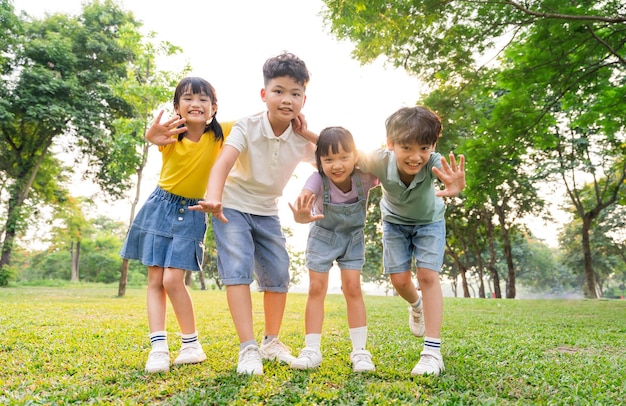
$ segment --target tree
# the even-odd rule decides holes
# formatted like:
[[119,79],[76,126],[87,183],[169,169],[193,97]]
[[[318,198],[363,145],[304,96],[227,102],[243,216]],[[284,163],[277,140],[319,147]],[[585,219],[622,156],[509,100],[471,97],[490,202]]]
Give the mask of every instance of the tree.
[[[132,110],[131,116],[117,119],[114,124],[118,134],[118,138],[113,146],[117,152],[116,156],[126,155],[127,158],[109,162],[122,177],[129,177],[136,174],[135,193],[131,205],[128,225],[130,229],[134,219],[140,196],[144,169],[147,163],[150,144],[144,138],[146,131],[152,120],[151,113],[158,107],[170,99],[177,82],[177,75],[167,71],[161,71],[156,68],[154,61],[157,57],[170,56],[179,52],[180,48],[168,42],[153,43],[154,33],[148,35],[147,41],[143,42],[135,33],[131,34],[126,39],[130,46],[135,46],[136,59],[127,65],[127,74],[113,85],[115,92],[128,103]],[[128,278],[129,260],[124,258],[122,262],[118,288],[118,296],[124,296]],[[191,67],[187,66],[182,70],[182,76],[189,72]],[[205,280],[201,274],[200,280],[203,285]]]
[[[529,213],[530,206],[511,205],[520,194],[531,196],[535,182],[533,177],[519,177],[528,171],[539,173],[546,165],[546,157],[540,153],[553,151],[566,140],[563,132],[585,133],[585,137],[572,137],[582,147],[586,137],[595,148],[594,160],[585,155],[590,149],[572,147],[574,162],[581,162],[589,172],[599,162],[607,162],[611,168],[616,157],[624,154],[624,116],[619,106],[626,97],[624,45],[626,41],[626,11],[621,0],[568,2],[549,0],[527,3],[513,1],[487,2],[477,0],[440,2],[414,0],[405,2],[346,0],[326,0],[327,9],[325,17],[335,35],[355,41],[354,56],[363,63],[371,62],[382,55],[395,67],[403,67],[433,88],[456,88],[456,97],[462,104],[476,94],[483,94],[482,100],[493,99],[492,105],[483,112],[471,149],[469,141],[464,146],[469,157],[468,171],[486,181],[475,184],[491,187],[488,204],[495,210],[507,261],[507,297],[514,297],[514,266],[508,231],[513,224],[510,209],[521,208],[518,214]],[[615,171],[610,186],[597,196],[598,205],[588,213],[594,217],[619,194],[620,171]],[[592,263],[586,255],[587,294],[594,298]],[[470,164],[479,159],[478,150],[482,149],[484,159],[475,172]],[[494,183],[488,175],[501,166],[507,170],[499,170]],[[554,173],[563,173],[566,168],[548,164]],[[549,155],[554,163],[566,160]],[[471,196],[471,185],[469,176],[467,195]],[[439,110],[445,117],[450,111]],[[538,166],[527,165],[534,160]],[[504,166],[499,159],[504,155]],[[507,178],[513,172],[516,176]]]
[[[30,19],[23,15],[18,18],[10,15],[2,2],[1,30],[8,39],[3,48],[3,74],[0,86],[0,173],[6,184],[5,222],[0,267],[9,264],[14,243],[30,213],[24,210],[39,179],[50,174],[50,147],[63,135],[70,141],[66,147],[74,151],[79,161],[85,160],[88,165],[87,176],[91,176],[108,195],[116,196],[128,187],[128,180],[112,169],[117,159],[110,149],[117,136],[113,123],[116,118],[130,115],[130,109],[127,103],[114,92],[111,85],[113,81],[125,76],[127,62],[134,59],[133,49],[119,39],[138,30],[139,25],[131,13],[123,11],[110,0],[84,4],[82,15],[74,17],[58,14],[46,16],[43,20]],[[60,185],[58,181],[53,180],[49,183]],[[44,204],[49,201],[41,201],[37,204]]]

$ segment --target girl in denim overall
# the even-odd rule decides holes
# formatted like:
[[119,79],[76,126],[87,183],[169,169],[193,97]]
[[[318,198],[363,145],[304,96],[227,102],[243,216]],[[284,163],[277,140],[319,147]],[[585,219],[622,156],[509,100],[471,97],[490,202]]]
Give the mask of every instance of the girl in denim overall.
[[321,132],[318,140],[316,156],[319,173],[315,173],[308,179],[294,206],[290,205],[297,223],[311,223],[306,250],[306,265],[309,270],[309,288],[305,316],[305,346],[290,367],[297,369],[310,369],[319,366],[323,362],[320,347],[322,326],[324,315],[324,300],[327,292],[329,272],[335,261],[341,271],[342,291],[346,300],[348,322],[353,349],[350,357],[354,372],[371,371],[375,369],[371,354],[365,349],[367,337],[366,314],[362,293],[360,275],[364,262],[364,230],[366,215],[368,190],[378,184],[378,179],[372,175],[362,173],[355,166],[358,155],[352,135],[346,129],[339,127],[328,127]]

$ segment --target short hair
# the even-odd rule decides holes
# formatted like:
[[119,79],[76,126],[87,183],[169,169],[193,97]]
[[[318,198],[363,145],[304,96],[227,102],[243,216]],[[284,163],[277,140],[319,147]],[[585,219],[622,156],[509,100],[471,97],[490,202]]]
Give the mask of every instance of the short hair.
[[320,132],[317,143],[316,154],[315,152],[317,166],[320,173],[323,174],[321,158],[330,154],[331,153],[339,153],[339,145],[345,152],[356,152],[357,148],[353,136],[346,128],[336,126],[338,127],[327,127]]
[[292,78],[299,84],[306,88],[310,78],[309,72],[304,62],[299,58],[293,54],[288,52],[283,52],[280,55],[267,59],[263,66],[264,85],[267,85],[269,81],[275,78],[280,77],[288,76]]
[[[181,96],[190,89],[192,94],[205,94],[211,99],[212,103],[217,105],[217,97],[215,89],[208,81],[199,77],[188,76],[182,79],[177,86],[174,93],[173,103],[175,108],[179,105]],[[214,134],[214,141],[223,141],[224,137],[222,127],[218,122],[216,116],[217,112],[215,112],[210,123],[206,125],[204,132],[212,130]],[[178,134],[178,141],[181,141],[185,134],[186,133]]]
[[439,115],[426,107],[422,106],[417,106],[413,107],[405,107],[398,110],[388,117],[385,122],[387,139],[391,144],[414,143],[425,145],[434,145],[441,136],[442,130],[442,123]]

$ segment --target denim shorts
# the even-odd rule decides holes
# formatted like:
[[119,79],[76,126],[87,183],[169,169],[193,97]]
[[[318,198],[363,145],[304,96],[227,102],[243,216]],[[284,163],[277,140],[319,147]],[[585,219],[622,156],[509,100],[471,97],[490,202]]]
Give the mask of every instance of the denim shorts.
[[137,214],[132,224],[120,253],[121,257],[128,259],[139,260],[146,266],[156,266],[166,268],[177,268],[185,270],[199,271],[202,265],[204,252],[204,243],[207,226],[207,214],[199,211],[188,210],[188,206],[197,204],[198,199],[190,199],[175,195],[157,187],[148,198]]
[[422,225],[405,225],[395,224],[383,221],[384,269],[385,274],[399,273],[412,270],[413,260],[417,268],[427,268],[441,273],[445,249],[445,240],[446,236],[445,221],[441,220],[434,223]]
[[290,280],[289,269],[289,257],[286,248],[286,239],[282,231],[279,216],[262,216],[245,213],[232,209],[224,208],[224,214],[229,223],[224,223],[213,216],[212,223],[217,250],[218,264],[218,270],[223,283],[227,285],[234,285],[251,284],[255,275],[260,291],[281,292],[287,292]]
[[364,236],[362,228],[349,234],[334,232],[321,227],[312,226],[310,230],[307,242],[306,255],[306,267],[317,272],[329,272],[335,259],[340,269],[353,270],[362,270],[364,263]]

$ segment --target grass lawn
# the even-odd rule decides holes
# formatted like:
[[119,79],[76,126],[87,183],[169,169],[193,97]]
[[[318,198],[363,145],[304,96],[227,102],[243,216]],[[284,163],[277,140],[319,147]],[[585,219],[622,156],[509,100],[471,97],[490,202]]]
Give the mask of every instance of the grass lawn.
[[[626,403],[626,300],[502,300],[446,298],[442,349],[447,370],[440,377],[411,377],[410,372],[418,359],[423,341],[412,336],[408,329],[406,304],[398,297],[365,296],[369,325],[368,349],[372,352],[377,371],[369,374],[353,374],[349,360],[350,344],[343,296],[328,295],[322,340],[323,364],[314,371],[298,371],[274,362],[266,363],[264,376],[243,376],[235,373],[238,344],[223,292],[192,290],[198,330],[208,360],[202,364],[173,367],[169,373],[151,375],[143,371],[149,348],[148,331],[144,289],[128,289],[126,297],[116,298],[117,286],[73,285],[65,287],[16,287],[0,289],[0,404],[174,404],[240,405],[249,404],[279,405],[426,404],[494,404],[618,405]],[[290,294],[280,339],[297,355],[303,344],[305,294]],[[176,321],[168,302],[168,337],[173,360],[180,345]],[[262,296],[254,292],[256,338],[262,336]]]

